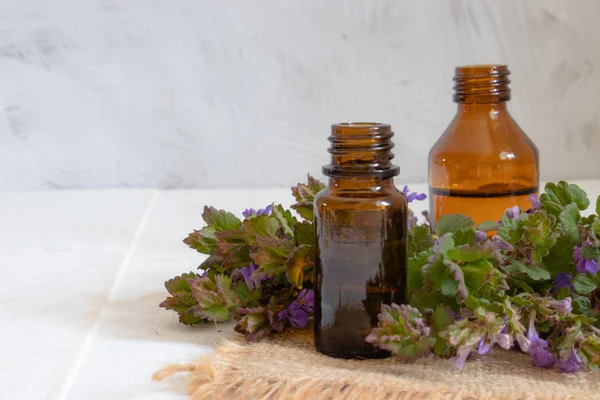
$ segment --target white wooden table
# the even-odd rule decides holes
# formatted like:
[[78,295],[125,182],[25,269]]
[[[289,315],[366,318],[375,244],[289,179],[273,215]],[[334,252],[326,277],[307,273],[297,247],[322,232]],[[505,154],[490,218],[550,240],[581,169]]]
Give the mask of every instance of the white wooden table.
[[[184,377],[176,377],[160,383],[151,382],[151,373],[170,362],[186,362],[211,352],[215,343],[232,331],[231,325],[204,325],[190,328],[179,324],[175,313],[158,308],[158,304],[168,295],[163,285],[164,280],[196,268],[204,258],[181,242],[192,229],[202,227],[201,213],[205,203],[239,214],[247,207],[261,208],[273,201],[287,206],[294,201],[288,189],[175,190],[171,191],[125,189],[98,191],[65,191],[0,194],[0,400],[45,399],[186,399]],[[578,182],[592,197],[600,193],[600,181]],[[425,191],[426,185],[412,185],[411,190]],[[427,205],[423,202],[413,209],[420,211]]]

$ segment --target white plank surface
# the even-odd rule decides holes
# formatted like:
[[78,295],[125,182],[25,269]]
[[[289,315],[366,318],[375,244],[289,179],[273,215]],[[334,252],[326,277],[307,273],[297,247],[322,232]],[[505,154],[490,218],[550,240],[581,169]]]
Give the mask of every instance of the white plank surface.
[[62,388],[85,346],[86,338],[105,304],[112,282],[122,264],[152,195],[148,190],[114,191],[101,191],[40,193],[0,195],[0,310],[0,399],[38,399],[53,398]]
[[182,378],[158,384],[151,382],[151,376],[154,371],[172,362],[186,362],[211,351],[214,345],[223,335],[228,336],[232,331],[232,325],[204,325],[189,328],[179,324],[175,313],[158,308],[158,304],[167,296],[163,284],[165,280],[181,273],[195,270],[205,257],[183,244],[182,239],[193,229],[202,227],[201,213],[205,204],[213,205],[241,215],[241,211],[248,207],[262,208],[274,201],[289,206],[293,198],[288,189],[271,190],[230,190],[180,191],[162,192],[156,202],[137,243],[131,261],[120,277],[116,290],[101,318],[100,325],[80,368],[75,374],[72,388],[65,388],[65,397],[71,400],[86,399],[172,399],[178,396],[185,398],[185,387],[182,383]]
[[[134,190],[39,193],[0,195],[0,280],[3,284],[0,294],[0,399],[185,399],[184,376],[153,384],[150,376],[155,370],[171,362],[186,362],[211,351],[215,342],[231,333],[231,325],[187,327],[180,325],[175,314],[158,308],[158,304],[166,295],[163,284],[166,279],[195,268],[204,257],[180,242],[189,231],[202,226],[201,216],[203,205],[210,204],[239,214],[247,207],[259,208],[273,202],[289,205],[293,199],[287,189],[253,190],[216,190],[141,191]],[[578,182],[594,198],[600,191],[600,181]],[[425,191],[425,185],[413,185],[412,190]],[[417,212],[427,205],[423,202],[413,206]]]

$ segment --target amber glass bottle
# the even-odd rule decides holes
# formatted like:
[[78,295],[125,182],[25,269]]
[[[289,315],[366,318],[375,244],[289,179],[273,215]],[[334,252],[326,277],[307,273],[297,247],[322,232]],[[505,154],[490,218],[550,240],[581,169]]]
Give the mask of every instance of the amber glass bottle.
[[506,65],[474,65],[455,68],[454,102],[458,103],[457,115],[429,153],[430,218],[433,226],[442,215],[458,213],[470,215],[477,224],[489,220],[498,220],[506,209],[515,205],[527,210],[531,205],[529,195],[538,193],[538,150],[509,114],[506,104],[510,97],[508,70]]
[[350,123],[333,125],[329,151],[332,155],[332,163],[323,167],[323,173],[329,177],[329,185],[315,197],[316,258],[315,262],[316,278],[314,326],[315,330],[315,345],[318,351],[331,356],[347,358],[384,358],[390,354],[365,342],[365,338],[377,324],[377,317],[382,303],[406,304],[407,198],[394,186],[393,177],[399,174],[399,168],[391,164],[393,144],[391,140],[393,133],[389,125],[374,123]]

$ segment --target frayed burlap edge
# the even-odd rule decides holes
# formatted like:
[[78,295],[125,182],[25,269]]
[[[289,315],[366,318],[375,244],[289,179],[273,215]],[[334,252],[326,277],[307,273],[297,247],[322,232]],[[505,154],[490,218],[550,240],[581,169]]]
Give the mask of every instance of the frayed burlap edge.
[[244,344],[238,336],[231,340],[224,340],[217,346],[216,353],[189,364],[176,364],[167,366],[153,374],[153,380],[159,381],[179,372],[189,372],[188,389],[191,399],[288,399],[292,400],[309,399],[408,399],[449,400],[480,399],[484,400],[509,399],[538,400],[579,399],[600,399],[600,373],[561,374],[551,371],[532,368],[528,357],[517,352],[497,351],[487,356],[468,361],[463,371],[457,371],[447,360],[433,359],[420,360],[413,364],[401,363],[394,359],[376,360],[341,360],[323,356],[313,349],[311,332],[296,331],[253,344]]

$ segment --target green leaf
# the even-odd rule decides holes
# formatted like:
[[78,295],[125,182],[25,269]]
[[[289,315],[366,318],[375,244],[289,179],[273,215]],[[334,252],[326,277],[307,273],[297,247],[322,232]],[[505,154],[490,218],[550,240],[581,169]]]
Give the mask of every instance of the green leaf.
[[435,309],[433,314],[432,321],[432,327],[434,333],[440,332],[450,325],[454,323],[454,319],[451,308],[444,305],[438,305]]
[[259,237],[258,239],[257,246],[251,251],[250,255],[255,264],[260,266],[269,263],[273,263],[284,264],[294,247],[294,243],[288,239],[282,239],[276,238],[272,239]]
[[211,321],[227,321],[229,318],[228,312],[228,308],[224,306],[212,306],[214,307],[202,308],[197,308],[195,311],[195,315],[202,318],[207,319]]
[[241,223],[240,219],[233,214],[224,210],[219,210],[213,207],[205,206],[202,216],[207,225],[213,227],[215,231],[232,230],[237,230],[241,228]]
[[581,314],[587,317],[593,318],[598,317],[598,313],[592,308],[589,298],[585,296],[580,296],[574,295],[572,298],[573,313],[577,314]]
[[574,267],[573,258],[573,249],[575,244],[569,235],[563,234],[557,238],[556,244],[549,249],[549,253],[542,259],[543,266],[554,276],[560,272],[568,273],[572,271]]
[[474,241],[475,235],[475,230],[473,229],[464,229],[456,232],[453,236],[455,241],[455,245],[457,246],[464,245],[472,245]]
[[427,279],[432,282],[435,289],[438,289],[444,282],[448,280],[453,280],[449,272],[447,267],[446,267],[441,259],[438,259],[432,264],[428,267],[425,274]]
[[447,279],[441,284],[440,289],[441,294],[448,297],[455,297],[458,293],[457,285],[457,281],[453,279]]
[[303,288],[303,283],[305,279],[304,274],[310,270],[312,270],[313,264],[310,255],[311,248],[306,245],[302,245],[295,248],[290,252],[289,257],[285,263],[286,272],[286,276],[289,282],[295,287],[299,289]]
[[574,279],[572,280],[572,284],[574,288],[577,293],[585,295],[591,293],[596,289],[598,285],[595,281],[592,275],[586,273],[580,274],[582,273],[576,275]]
[[477,307],[481,307],[481,303],[478,299],[471,295],[470,295],[465,299],[464,304],[465,306],[471,309],[476,309]]
[[431,232],[427,226],[419,225],[415,225],[409,229],[408,236],[408,256],[412,257],[419,253],[423,251],[428,250],[433,246],[433,238]]
[[411,293],[410,304],[421,312],[425,312],[426,309],[435,309],[438,305],[443,304],[448,304],[449,301],[443,297],[438,293],[423,292],[423,291],[416,290]]
[[192,294],[198,304],[193,309],[196,316],[213,321],[226,321],[228,318],[228,312],[229,302],[233,302],[230,290],[231,278],[223,275],[219,275],[214,278],[216,283],[209,277],[197,276],[189,281]]
[[446,234],[446,235],[439,238],[437,244],[437,245],[439,249],[439,253],[444,255],[449,251],[454,248],[455,244],[453,237],[449,234]]
[[568,184],[568,191],[573,202],[578,206],[579,210],[585,211],[590,205],[590,201],[588,197],[586,192],[581,189],[578,185],[574,184]]
[[555,217],[549,216],[544,211],[536,211],[525,216],[522,221],[524,234],[527,240],[536,246],[536,256],[545,256],[550,248],[554,245],[559,234],[559,233],[552,231],[555,224]]
[[247,243],[242,230],[238,230],[215,232],[215,236],[218,240],[215,255],[221,258],[221,266],[226,269],[234,267],[243,267],[249,265],[251,261],[249,254],[250,249]]
[[592,215],[586,216],[582,216],[580,223],[580,225],[583,225],[587,227],[593,226],[594,221],[595,223],[598,218],[599,217],[593,214]]
[[428,263],[428,259],[432,252],[425,251],[420,253],[417,255],[408,259],[407,268],[407,285],[408,293],[410,293],[414,290],[421,288],[423,284],[423,277],[422,267]]
[[262,238],[275,239],[280,228],[279,220],[276,217],[267,215],[261,215],[243,222],[243,228],[245,237],[250,245],[256,245],[258,241],[258,238]]
[[449,249],[446,253],[446,257],[454,261],[471,262],[488,259],[494,258],[493,250],[484,250],[476,248],[466,248],[455,248]]
[[304,201],[313,202],[315,197],[318,192],[325,188],[325,184],[316,179],[308,174],[308,179],[306,184],[299,183],[294,187],[291,188],[293,195],[298,202]]
[[294,226],[294,236],[296,240],[296,245],[306,245],[313,246],[315,242],[315,238],[314,225],[307,221],[303,221],[301,222],[296,222]]
[[277,218],[281,225],[285,234],[291,239],[294,237],[294,227],[297,221],[289,210],[284,209],[281,205],[274,205],[272,208],[272,214]]
[[586,210],[590,203],[586,193],[578,186],[574,184],[569,184],[563,180],[557,183],[550,183],[546,184],[545,189],[546,193],[540,196],[540,200],[545,210],[554,215],[558,216],[568,205],[573,204],[580,210]]
[[[465,282],[464,275],[462,268],[456,263],[455,263],[450,260],[444,260],[443,263],[448,269],[451,275],[456,282],[457,283],[456,290],[460,298],[464,300],[469,294],[469,292]],[[442,294],[449,295],[444,293],[444,290],[453,290],[448,287],[444,288],[444,285],[448,285],[445,281],[441,288]]]
[[307,184],[299,184],[292,188],[292,193],[298,202],[294,204],[290,207],[295,210],[301,217],[309,221],[313,221],[313,205],[316,194],[320,191],[325,188],[325,185],[321,182],[309,175]]
[[191,295],[191,289],[188,280],[197,276],[194,272],[189,272],[176,277],[169,280],[165,282],[165,286],[169,293],[174,296],[182,296]]
[[536,304],[535,303],[522,297],[516,296],[512,298],[511,299],[512,303],[514,303],[521,306],[530,308],[534,306]]
[[300,216],[308,221],[313,221],[314,215],[314,207],[312,202],[299,202],[292,205],[291,204],[291,208],[295,210]]
[[165,287],[171,295],[171,297],[167,297],[159,306],[166,309],[175,311],[179,316],[179,322],[186,325],[192,325],[203,322],[203,318],[194,315],[193,308],[198,304],[192,295],[190,286],[188,280],[197,276],[194,272],[186,273],[165,282]]
[[596,210],[596,215],[600,216],[600,196],[598,196],[596,201],[596,205],[595,212]]
[[509,218],[505,213],[502,217],[502,223],[498,230],[498,235],[506,241],[512,244],[517,243],[523,236],[524,232],[522,226],[524,221],[516,218],[514,219]]
[[217,239],[215,235],[215,230],[212,226],[207,226],[200,230],[195,230],[186,237],[183,241],[185,244],[203,254],[211,255],[216,251],[217,247]]
[[498,222],[494,221],[487,221],[480,223],[477,227],[477,229],[486,232],[498,230],[499,226]]
[[568,190],[568,185],[565,181],[561,181],[556,184],[552,182],[547,183],[545,186],[545,191],[552,201],[563,206],[565,206],[571,203],[571,197]]
[[465,283],[469,291],[476,291],[480,290],[483,286],[490,278],[494,268],[492,264],[487,260],[479,260],[475,262],[471,262],[467,264],[462,267]]
[[276,277],[283,274],[286,270],[285,265],[290,253],[294,247],[294,243],[290,240],[277,238],[271,239],[259,237],[258,239],[257,246],[251,250],[250,255],[255,264],[259,266],[257,273],[269,277]]
[[435,229],[435,233],[441,236],[447,233],[454,233],[462,229],[471,229],[474,225],[474,223],[470,217],[459,214],[449,214],[443,216],[436,224]]
[[578,225],[581,219],[581,216],[577,205],[574,204],[570,204],[565,207],[565,209],[560,213],[559,218],[562,223],[563,230],[570,235],[573,240],[577,243],[581,243],[581,233],[579,229]]
[[219,275],[215,277],[215,282],[217,291],[225,301],[226,307],[239,306],[238,299],[232,291],[231,288],[232,280],[229,276],[223,275]]
[[562,300],[566,298],[566,297],[570,297],[570,289],[567,287],[563,287],[559,289],[554,293],[554,297],[558,300]]
[[529,293],[534,293],[535,291],[532,287],[525,282],[519,278],[512,278],[510,279],[509,279],[512,284],[522,289],[524,292]]
[[552,201],[548,195],[544,193],[540,197],[540,201],[542,205],[542,209],[548,213],[552,215],[558,216],[564,209],[564,206],[560,205],[560,204],[553,201]]
[[439,333],[445,330],[448,326],[452,325],[455,321],[450,307],[442,305],[438,305],[435,309],[432,319],[432,332],[436,340],[434,348],[434,354],[439,357],[444,356],[449,356],[451,351],[448,347],[445,340],[439,336]]
[[581,256],[590,260],[597,260],[600,256],[600,249],[597,248],[589,245],[584,245],[586,246],[583,246],[580,252],[580,256]]
[[235,304],[245,307],[255,302],[261,295],[260,291],[256,290],[251,290],[245,282],[239,282],[241,283],[234,284],[231,288],[231,292],[235,299]]
[[535,281],[547,280],[551,279],[550,273],[545,269],[541,267],[534,265],[527,265],[522,262],[514,259],[510,260],[510,264],[506,266],[507,271],[514,273],[522,273],[526,275],[531,279]]

